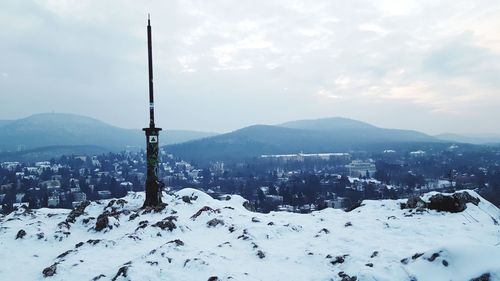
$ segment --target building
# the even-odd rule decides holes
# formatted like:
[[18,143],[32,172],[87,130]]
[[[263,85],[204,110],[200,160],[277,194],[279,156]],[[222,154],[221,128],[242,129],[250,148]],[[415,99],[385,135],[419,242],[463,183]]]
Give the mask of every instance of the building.
[[330,160],[334,159],[349,160],[350,158],[350,154],[348,153],[316,153],[310,154],[302,153],[298,153],[296,154],[292,154],[270,155],[261,155],[261,158],[268,159],[272,160],[273,159],[279,160],[284,162],[293,161],[297,161],[302,162],[306,160],[306,159],[317,160]]
[[98,198],[101,199],[108,199],[112,197],[112,193],[108,190],[102,190],[97,192],[98,194]]
[[52,196],[48,197],[47,207],[48,206],[49,207],[58,207],[60,203],[60,201],[59,196]]
[[351,163],[345,166],[349,171],[349,175],[352,177],[358,177],[362,176],[363,177],[367,175],[367,173],[368,173],[370,177],[376,172],[376,167],[373,161],[373,160],[366,161],[360,160],[353,160]]

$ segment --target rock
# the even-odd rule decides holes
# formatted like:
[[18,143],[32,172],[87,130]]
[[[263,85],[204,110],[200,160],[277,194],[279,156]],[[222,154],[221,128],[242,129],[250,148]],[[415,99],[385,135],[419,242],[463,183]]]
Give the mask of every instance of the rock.
[[449,264],[447,260],[442,260],[442,262],[443,266],[448,267]]
[[198,217],[204,212],[210,212],[217,213],[221,212],[217,209],[215,210],[208,206],[205,206],[200,209],[193,215],[190,217],[193,221],[194,220]]
[[256,210],[254,205],[248,201],[246,201],[243,203],[243,207],[247,210],[253,212]]
[[370,258],[374,258],[374,257],[378,256],[379,252],[378,251],[374,251],[370,257]]
[[100,231],[108,227],[109,222],[108,215],[103,213],[104,214],[99,215],[96,222],[95,229],[96,231]]
[[87,224],[92,220],[96,218],[94,217],[87,217],[89,218],[85,218],[82,220],[83,224]]
[[69,250],[65,252],[56,257],[57,259],[61,259],[68,255],[69,253],[73,252],[73,250]]
[[83,201],[83,202],[76,206],[70,213],[67,217],[65,221],[68,223],[74,223],[79,216],[83,215],[86,208],[90,205],[90,201]]
[[257,252],[257,256],[261,259],[265,258],[266,255],[265,255],[263,251],[259,250]]
[[147,214],[152,212],[157,213],[159,213],[163,211],[168,205],[169,204],[163,203],[159,204],[161,205],[153,206],[149,206],[143,207],[144,211],[143,210],[143,214]]
[[92,279],[92,281],[96,281],[101,279],[102,278],[106,277],[106,275],[102,274],[101,274],[97,276]]
[[345,259],[345,257],[348,255],[343,255],[345,256],[336,256],[333,261],[329,262],[333,265],[340,264],[344,263]]
[[123,276],[123,277],[127,277],[127,273],[129,266],[122,266],[118,271],[116,275],[112,278],[112,281],[116,281],[118,277]]
[[91,245],[95,245],[101,242],[101,240],[99,239],[90,239],[86,242]]
[[491,279],[491,274],[489,273],[485,273],[480,276],[475,278],[470,279],[470,281],[490,281]]
[[191,200],[189,196],[182,196],[182,201],[186,203],[191,204]]
[[331,232],[328,230],[329,229],[323,228],[317,233],[321,233],[328,234]]
[[138,213],[134,213],[129,216],[129,221],[131,221],[135,219],[140,216]]
[[17,234],[15,239],[18,240],[16,239],[21,239],[25,237],[27,233],[26,232],[26,231],[22,229],[20,230],[19,230]]
[[176,216],[170,216],[163,219],[163,220],[156,223],[151,226],[156,227],[158,227],[162,229],[163,230],[167,229],[170,231],[172,231],[177,228],[176,224],[173,222],[178,220]]
[[136,231],[140,229],[144,229],[146,226],[147,228],[147,226],[149,222],[146,220],[142,221],[140,221],[137,228],[134,230]]
[[421,198],[417,196],[418,197],[412,197],[408,199],[406,203],[401,203],[401,209],[410,209],[421,208],[425,206],[426,204]]
[[251,221],[255,223],[258,222],[260,222],[260,220],[256,217],[252,217]]
[[369,263],[365,264],[365,266],[372,267],[373,267],[373,263]]
[[212,276],[208,278],[208,281],[217,281],[220,279],[216,276]]
[[429,202],[426,207],[433,210],[455,213],[464,211],[467,208],[466,203],[472,203],[476,206],[480,200],[472,196],[466,192],[462,192],[460,193],[455,193],[451,196],[444,195],[442,194],[438,194],[434,195],[429,198]]
[[352,226],[352,223],[350,222],[346,222],[344,226],[347,227]]
[[118,205],[120,205],[121,207],[125,207],[123,206],[129,202],[124,199],[120,198],[121,199],[116,200],[115,204]]
[[401,209],[427,209],[455,213],[464,211],[467,207],[466,204],[469,203],[476,205],[480,202],[479,198],[474,197],[467,192],[460,192],[449,195],[445,195],[440,193],[431,196],[428,203],[424,202],[420,197],[413,197],[408,199],[406,203],[401,203]]
[[343,271],[342,271],[338,273],[339,277],[343,278],[340,280],[343,281],[356,281],[357,279],[357,277],[356,276],[352,276],[352,277],[347,274]]
[[207,226],[210,227],[216,227],[218,225],[224,225],[224,221],[216,218],[213,219],[207,222]]
[[357,201],[350,206],[352,207],[350,207],[345,210],[346,212],[350,212],[362,206],[364,206],[364,204],[362,204],[362,201]]
[[58,222],[58,226],[60,229],[65,228],[69,230],[71,228],[70,224],[66,221],[64,221],[59,223]]
[[438,253],[434,253],[426,260],[433,262],[436,258],[440,256],[440,254]]
[[45,278],[53,276],[55,274],[56,274],[57,267],[57,263],[54,263],[54,264],[44,269],[43,269],[42,273]]
[[412,257],[413,260],[415,260],[423,255],[423,253],[415,253]]
[[183,241],[179,239],[175,239],[175,240],[170,241],[165,244],[175,244],[177,246],[184,246],[184,242]]

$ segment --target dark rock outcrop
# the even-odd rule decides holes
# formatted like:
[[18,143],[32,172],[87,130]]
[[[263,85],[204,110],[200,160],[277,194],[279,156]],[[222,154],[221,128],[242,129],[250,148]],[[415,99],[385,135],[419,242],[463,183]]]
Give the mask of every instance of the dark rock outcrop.
[[176,240],[172,240],[166,243],[167,244],[174,244],[176,246],[183,246],[185,245],[183,241],[179,239],[174,239]]
[[224,225],[224,221],[216,218],[213,219],[207,222],[207,226],[210,227],[216,227],[218,225]]
[[42,273],[45,278],[48,277],[50,277],[56,274],[57,267],[57,263],[54,263],[54,264],[44,269],[43,269]]
[[21,239],[25,237],[27,233],[26,232],[26,231],[22,229],[20,230],[19,230],[17,234],[15,239],[18,240],[16,239]]
[[490,281],[491,279],[491,274],[489,273],[485,273],[480,276],[475,278],[473,278],[469,281]]
[[469,203],[476,205],[480,202],[480,199],[475,197],[471,195],[467,192],[458,192],[451,195],[447,195],[439,193],[434,195],[429,198],[429,202],[425,202],[419,197],[413,197],[408,199],[406,203],[401,203],[401,209],[427,209],[455,213],[462,212],[467,208],[466,204]]
[[162,229],[163,230],[167,229],[170,231],[172,231],[177,228],[176,224],[173,222],[178,220],[176,216],[170,216],[163,219],[163,220],[156,223],[151,226],[156,227],[158,227]]
[[266,256],[264,252],[260,250],[257,251],[257,256],[261,259],[265,258],[265,256]]
[[342,281],[357,281],[357,277],[355,276],[350,276],[343,271],[342,271],[338,273],[339,277],[343,278],[340,280]]
[[351,205],[351,206],[344,211],[349,212],[350,212],[362,206],[364,206],[364,204],[362,204],[362,201],[357,201]]
[[74,223],[79,216],[83,215],[86,208],[90,205],[90,201],[84,201],[74,208],[67,217],[65,221],[68,223]]
[[192,220],[194,220],[200,216],[203,212],[207,212],[218,213],[221,211],[218,209],[214,209],[208,206],[205,206],[200,209],[193,215],[191,217]]
[[127,265],[123,266],[119,269],[117,273],[112,279],[112,281],[116,281],[120,276],[127,277],[127,274],[129,266],[125,266]]
[[99,215],[96,222],[95,229],[97,231],[101,231],[107,227],[108,227],[109,222],[108,215],[103,213],[104,214]]

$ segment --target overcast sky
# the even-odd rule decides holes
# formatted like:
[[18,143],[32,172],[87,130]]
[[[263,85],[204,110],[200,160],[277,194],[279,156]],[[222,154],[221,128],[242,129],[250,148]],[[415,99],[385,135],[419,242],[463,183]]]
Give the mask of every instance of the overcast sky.
[[467,133],[500,133],[500,0],[460,0],[306,1],[280,0],[147,1],[60,0],[32,1],[1,0],[0,8],[0,119],[15,119],[42,112],[61,112],[88,115],[114,125],[130,128],[139,128],[148,125],[146,24],[148,11],[152,20],[157,125],[164,128],[224,132],[254,124],[274,124],[292,120],[340,116],[361,120],[383,127],[413,129],[433,134],[446,132]]

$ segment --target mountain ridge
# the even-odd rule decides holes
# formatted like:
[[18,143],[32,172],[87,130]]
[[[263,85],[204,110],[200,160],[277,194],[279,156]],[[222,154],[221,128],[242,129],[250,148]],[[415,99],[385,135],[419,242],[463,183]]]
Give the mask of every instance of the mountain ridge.
[[[167,146],[167,150],[184,159],[196,161],[221,160],[230,160],[253,157],[263,154],[273,154],[307,152],[312,153],[328,151],[333,152],[355,150],[361,150],[376,146],[380,148],[384,146],[394,146],[400,144],[427,143],[443,143],[443,141],[426,134],[410,130],[389,129],[381,128],[359,121],[342,118],[328,118],[330,119],[307,120],[301,120],[284,123],[284,125],[253,125],[220,135]],[[340,125],[334,123],[340,121]]]
[[445,133],[441,134],[435,135],[436,138],[443,140],[457,142],[462,143],[477,144],[481,145],[494,144],[500,144],[500,135],[488,134],[475,135],[469,134],[460,134],[448,133]]
[[[144,134],[141,129],[125,129],[111,125],[94,118],[81,115],[66,113],[42,113],[15,120],[11,120],[4,122],[0,122],[0,150],[9,151],[17,150],[19,144],[25,149],[31,149],[54,146],[78,146],[87,145],[103,147],[111,151],[117,151],[122,150],[129,146],[145,147],[145,139]],[[169,130],[160,138],[161,144],[170,144],[214,135],[214,133],[199,132],[184,130]]]

